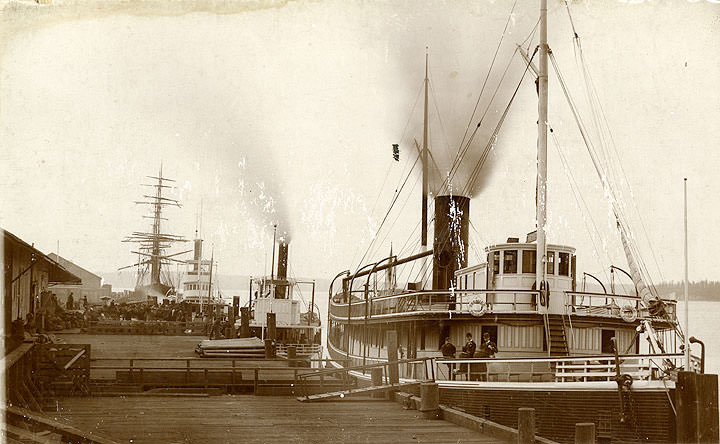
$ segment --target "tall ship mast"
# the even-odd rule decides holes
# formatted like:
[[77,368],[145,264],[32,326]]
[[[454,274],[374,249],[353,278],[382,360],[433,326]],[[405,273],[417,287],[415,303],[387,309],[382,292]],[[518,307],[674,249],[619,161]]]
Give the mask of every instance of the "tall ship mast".
[[173,263],[183,264],[186,262],[176,257],[193,250],[174,253],[167,253],[174,244],[187,242],[182,236],[164,232],[162,223],[168,219],[163,217],[164,211],[168,206],[181,207],[180,201],[164,196],[164,190],[173,187],[168,184],[176,181],[163,176],[162,165],[161,163],[158,176],[145,176],[157,182],[141,185],[152,189],[151,193],[143,194],[143,200],[134,202],[138,205],[148,205],[151,213],[142,217],[152,220],[151,231],[136,231],[122,241],[125,242],[135,243],[139,246],[132,253],[138,255],[138,263],[121,268],[120,270],[137,266],[136,295],[145,298],[153,298],[159,300],[176,294],[176,283],[167,266]]

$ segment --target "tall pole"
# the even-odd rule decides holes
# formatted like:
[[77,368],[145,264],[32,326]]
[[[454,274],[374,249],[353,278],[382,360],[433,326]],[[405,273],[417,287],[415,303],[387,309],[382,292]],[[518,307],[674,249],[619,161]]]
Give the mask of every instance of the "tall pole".
[[545,231],[546,217],[546,188],[547,166],[547,131],[548,109],[548,62],[547,25],[547,0],[541,0],[540,15],[540,28],[538,90],[539,101],[538,106],[538,115],[537,178],[536,215],[537,230],[536,263],[536,287],[539,291],[544,280],[546,253],[546,235]]
[[687,206],[687,178],[684,178],[684,315],[685,331],[684,340],[685,362],[686,363],[685,368],[689,372],[691,369],[690,363],[689,322],[689,303],[688,280],[688,229]]
[[[428,74],[428,51],[426,46],[426,60],[424,86],[424,115],[423,138],[422,161],[422,200],[421,209],[422,213],[421,230],[421,251],[427,251],[427,224],[428,216],[427,212],[428,206],[428,151],[427,145],[428,141],[428,87],[429,83]],[[422,270],[426,269],[425,264],[426,258],[424,258]]]
[[276,233],[277,231],[277,224],[274,224],[274,230],[273,237],[272,250],[271,271],[271,280],[274,280],[274,266],[275,260],[274,262],[275,252]]
[[214,251],[214,247],[211,254],[210,268],[209,275],[208,301],[208,305],[209,305],[213,302],[211,302],[212,298],[212,281],[213,269]]

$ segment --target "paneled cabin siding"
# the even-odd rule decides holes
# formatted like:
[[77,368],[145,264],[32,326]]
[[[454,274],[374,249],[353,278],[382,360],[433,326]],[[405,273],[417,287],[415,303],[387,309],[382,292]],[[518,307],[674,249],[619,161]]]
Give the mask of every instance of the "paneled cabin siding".
[[531,326],[503,325],[498,325],[498,347],[499,351],[535,351],[542,350],[543,342],[543,325]]
[[586,354],[599,353],[600,351],[601,337],[601,331],[597,328],[573,328],[567,338],[570,349],[574,354]]
[[[598,327],[580,328],[575,327],[571,329],[568,327],[566,331],[568,343],[573,354],[593,354],[600,353],[602,348],[602,330],[614,330],[618,343],[620,354],[624,354],[632,342],[635,334],[635,330],[631,328],[626,329],[614,328],[602,328]],[[636,353],[633,347],[628,353]]]

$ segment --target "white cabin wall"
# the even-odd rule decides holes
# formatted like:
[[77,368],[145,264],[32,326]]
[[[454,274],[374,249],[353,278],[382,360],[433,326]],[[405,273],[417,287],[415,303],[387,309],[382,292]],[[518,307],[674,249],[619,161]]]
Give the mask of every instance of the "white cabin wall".
[[[618,343],[619,354],[623,354],[633,341],[635,334],[635,330],[631,328],[605,328],[599,327],[577,328],[577,327],[570,329],[569,326],[566,330],[566,335],[569,347],[573,354],[594,354],[601,353],[602,349],[602,330],[614,330]],[[635,351],[634,347],[628,352],[632,355]]]
[[498,325],[498,346],[499,352],[533,352],[542,351],[543,337],[543,326],[539,325],[528,326],[506,325]]
[[571,352],[576,354],[581,353],[586,353],[591,354],[600,352],[601,338],[601,329],[592,327],[594,328],[575,328],[566,330],[566,335]]

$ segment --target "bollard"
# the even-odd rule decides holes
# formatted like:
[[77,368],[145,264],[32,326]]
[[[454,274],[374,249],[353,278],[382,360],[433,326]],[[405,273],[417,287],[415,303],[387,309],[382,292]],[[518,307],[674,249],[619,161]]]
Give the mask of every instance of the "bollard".
[[518,408],[518,444],[535,444],[535,408]]
[[[379,367],[371,368],[371,377],[372,385],[376,387],[382,385],[383,383],[382,379],[383,375],[383,368]],[[384,398],[386,393],[379,391],[375,391],[372,395],[373,398]]]
[[271,339],[265,339],[265,359],[274,359],[275,357],[275,352],[274,341]]
[[296,346],[288,346],[287,349],[287,357],[289,362],[288,363],[290,367],[295,367],[297,366],[297,362],[293,360],[297,358],[296,350]]
[[575,432],[575,444],[595,444],[595,423],[576,423]]
[[439,419],[439,387],[437,383],[431,382],[421,383],[420,391],[421,395],[420,411],[422,412],[425,419]]

